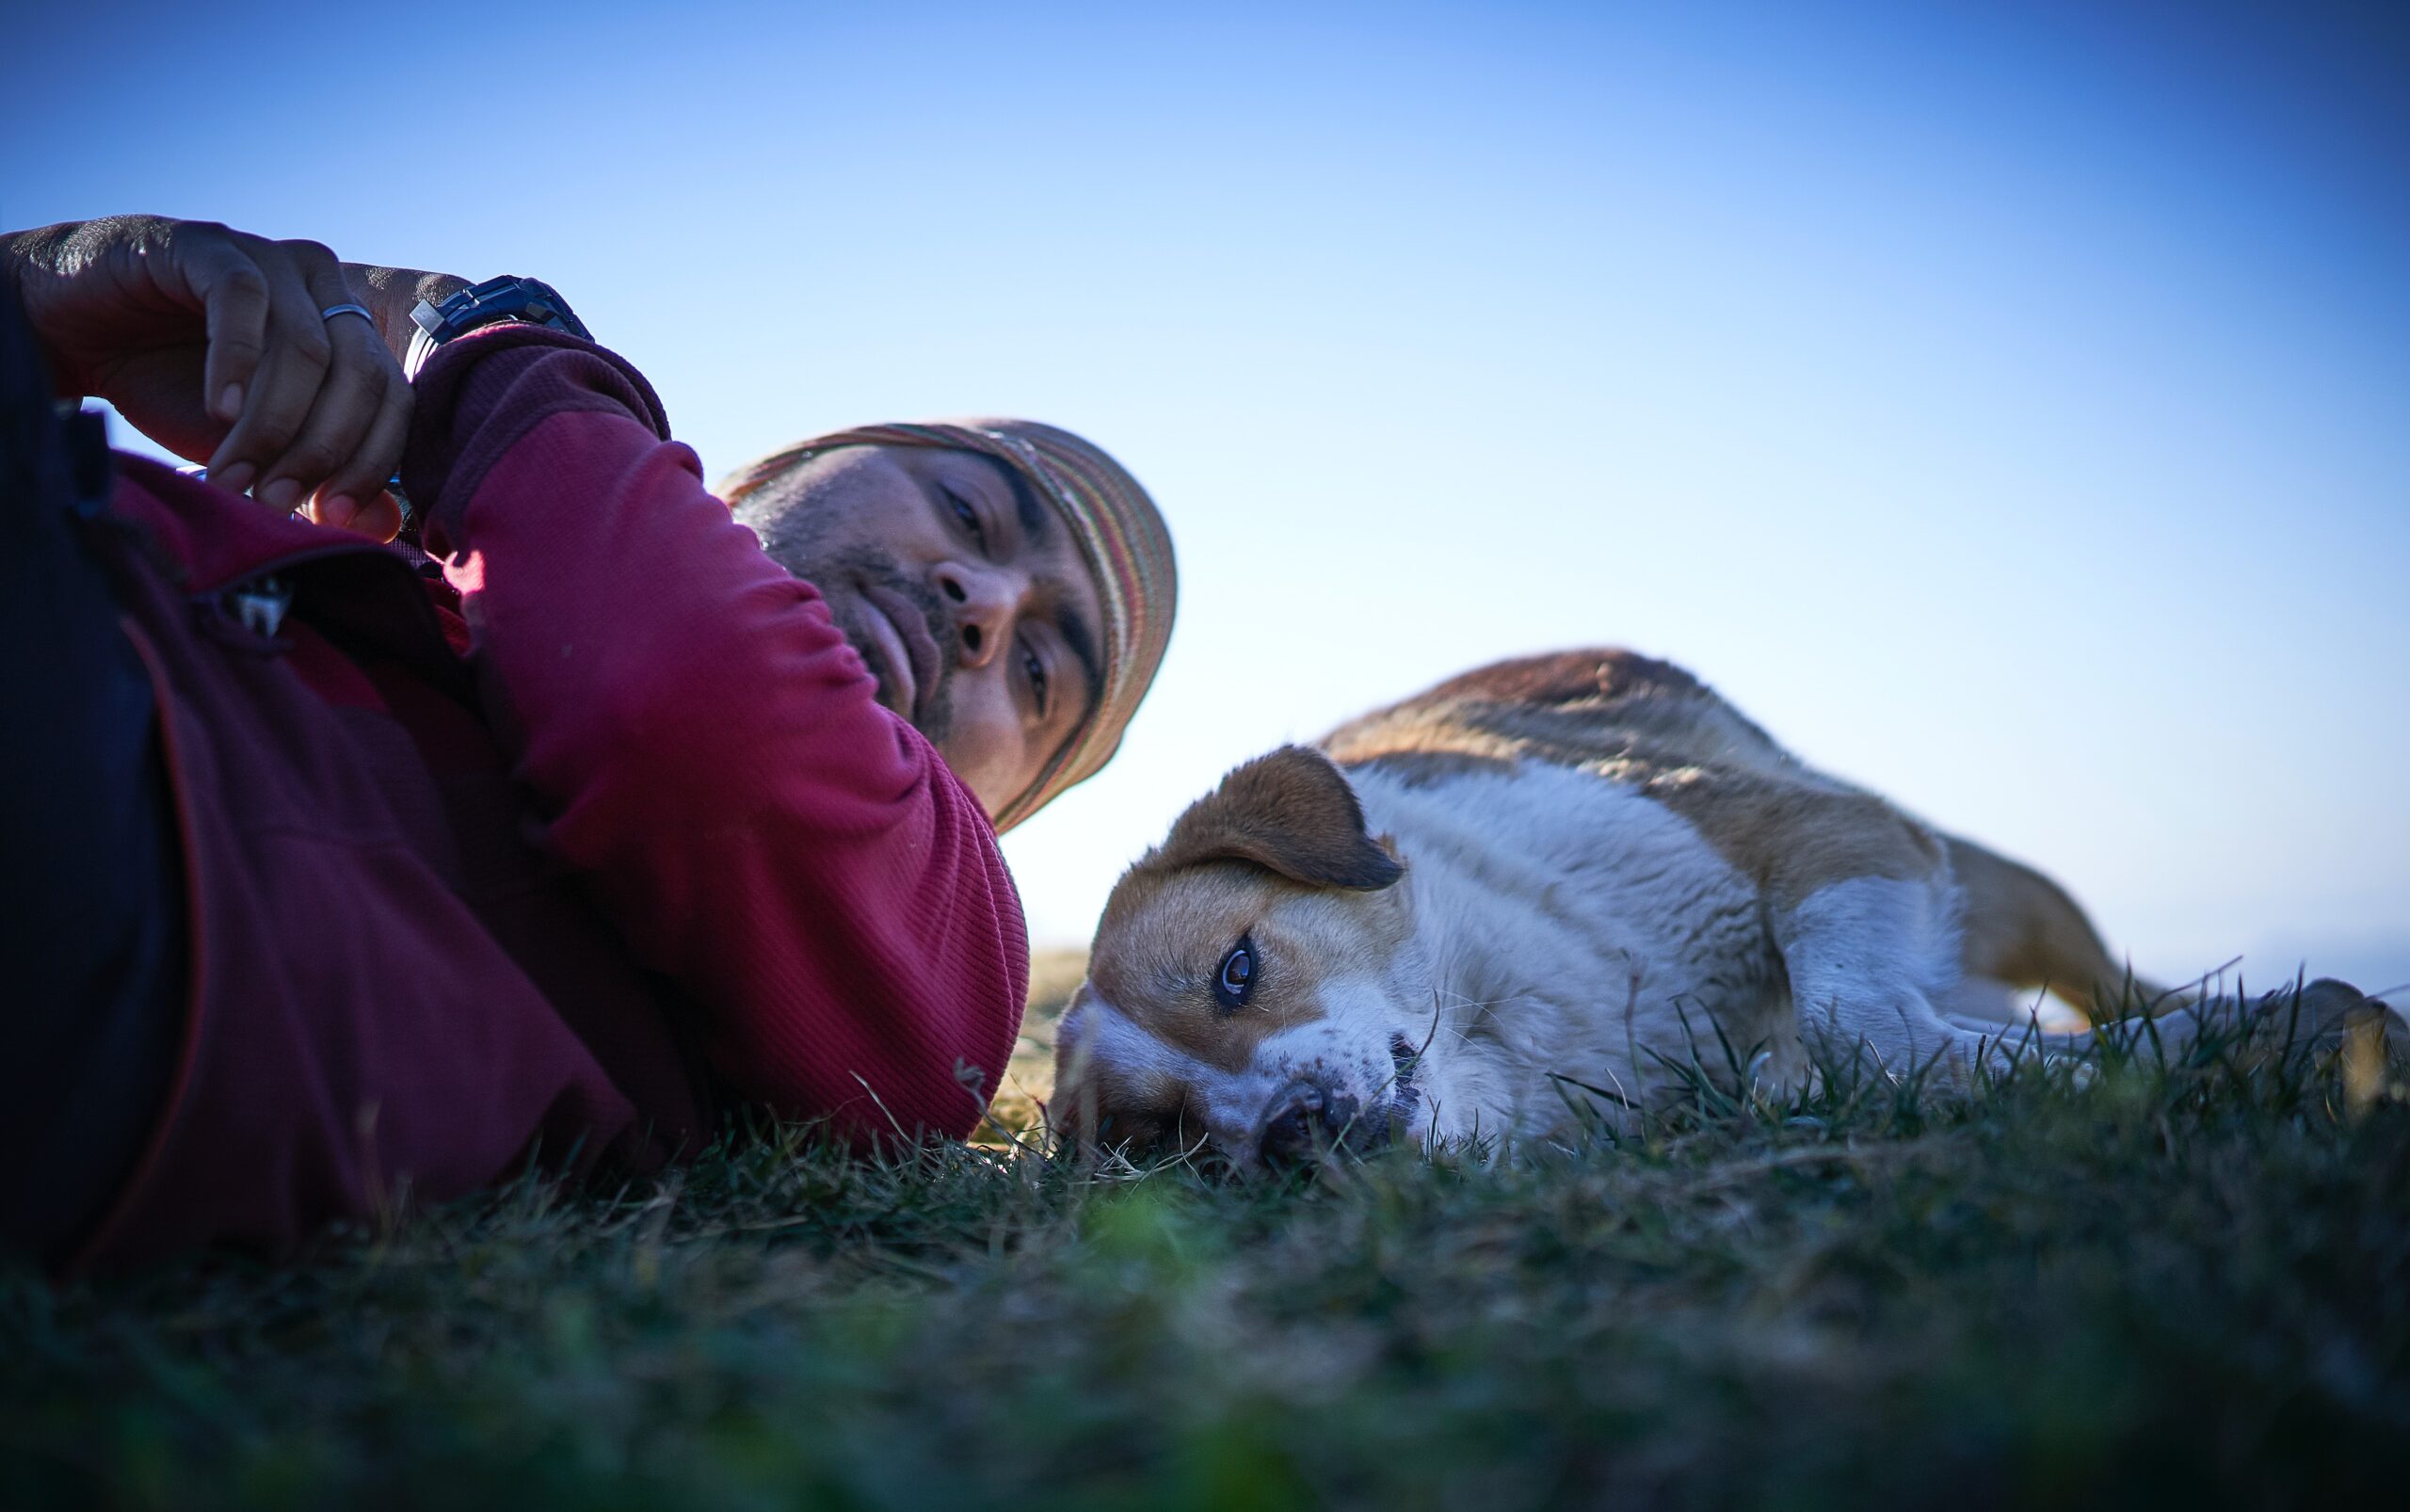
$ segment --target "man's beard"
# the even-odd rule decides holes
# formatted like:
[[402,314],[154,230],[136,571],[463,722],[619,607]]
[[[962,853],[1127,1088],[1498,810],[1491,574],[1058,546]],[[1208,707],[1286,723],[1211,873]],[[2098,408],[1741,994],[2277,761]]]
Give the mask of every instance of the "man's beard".
[[[956,635],[940,599],[927,584],[906,573],[890,555],[871,545],[851,545],[814,558],[801,575],[821,590],[842,633],[867,668],[879,668],[885,660],[863,623],[864,617],[881,612],[862,595],[865,585],[910,603],[924,615],[930,638],[940,651],[928,678],[915,677],[918,707],[896,710],[933,744],[940,744],[950,731],[953,712],[950,699],[956,665],[945,653]],[[894,697],[892,685],[882,685],[882,692]]]

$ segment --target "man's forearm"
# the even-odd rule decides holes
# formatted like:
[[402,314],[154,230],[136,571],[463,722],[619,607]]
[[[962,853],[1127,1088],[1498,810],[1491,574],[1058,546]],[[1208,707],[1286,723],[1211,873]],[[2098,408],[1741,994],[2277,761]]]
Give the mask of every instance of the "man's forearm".
[[[0,232],[0,286],[4,284],[12,299],[22,299],[26,271],[38,263],[56,264],[60,246],[77,228],[78,222],[9,232]],[[45,348],[38,330],[33,332],[39,357],[54,383],[60,379],[53,355]]]
[[409,315],[421,299],[434,305],[470,284],[469,281],[447,274],[413,269],[345,263],[341,268],[355,300],[369,310],[380,337],[398,362],[404,358],[415,327]]

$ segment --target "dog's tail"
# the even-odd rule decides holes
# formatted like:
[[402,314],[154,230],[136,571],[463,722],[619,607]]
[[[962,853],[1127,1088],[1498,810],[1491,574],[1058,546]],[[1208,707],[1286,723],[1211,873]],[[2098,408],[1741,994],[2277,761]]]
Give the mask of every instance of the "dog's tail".
[[2133,974],[2129,966],[2113,957],[2087,915],[2066,892],[2039,872],[1960,838],[1945,837],[1952,867],[1965,900],[1960,964],[1967,976],[1996,981],[2025,991],[2048,990],[2095,1022],[2179,1005],[2190,998]]

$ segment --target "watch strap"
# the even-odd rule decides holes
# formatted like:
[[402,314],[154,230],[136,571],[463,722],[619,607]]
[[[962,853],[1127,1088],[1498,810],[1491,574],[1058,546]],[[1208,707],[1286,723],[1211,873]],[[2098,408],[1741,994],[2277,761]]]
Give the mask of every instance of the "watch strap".
[[457,291],[437,304],[421,299],[410,312],[414,327],[403,363],[406,378],[413,379],[439,346],[482,327],[500,322],[531,324],[591,341],[591,333],[555,289],[537,279],[506,275]]

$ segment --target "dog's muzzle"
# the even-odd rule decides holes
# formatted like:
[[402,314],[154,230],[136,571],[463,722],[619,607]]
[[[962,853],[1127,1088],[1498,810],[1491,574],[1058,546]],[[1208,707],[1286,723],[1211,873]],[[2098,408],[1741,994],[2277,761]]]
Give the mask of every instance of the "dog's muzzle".
[[1267,1166],[1287,1166],[1301,1164],[1339,1147],[1361,1150],[1385,1142],[1388,1133],[1387,1118],[1365,1118],[1358,1100],[1314,1080],[1301,1080],[1291,1085],[1274,1101],[1257,1139],[1258,1151]]

